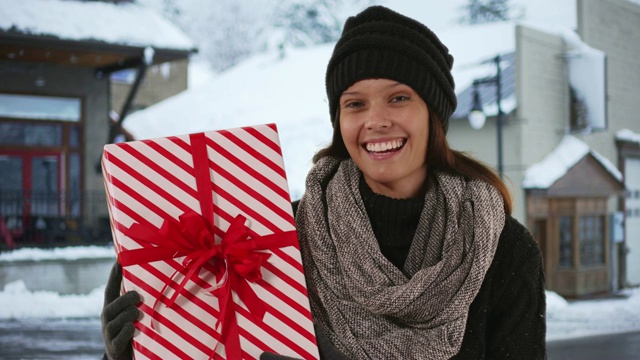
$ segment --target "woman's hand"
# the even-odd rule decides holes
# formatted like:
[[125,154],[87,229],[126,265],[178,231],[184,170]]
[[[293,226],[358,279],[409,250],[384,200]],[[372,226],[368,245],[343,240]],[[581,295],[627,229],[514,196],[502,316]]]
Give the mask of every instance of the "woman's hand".
[[116,262],[112,268],[105,290],[104,303],[103,310],[101,315],[102,333],[105,344],[106,357],[110,360],[127,360],[132,358],[132,346],[131,341],[133,337],[135,329],[133,322],[139,317],[140,312],[136,306],[140,301],[140,295],[134,291],[129,291],[120,297],[120,291],[122,279],[122,272],[120,264]]

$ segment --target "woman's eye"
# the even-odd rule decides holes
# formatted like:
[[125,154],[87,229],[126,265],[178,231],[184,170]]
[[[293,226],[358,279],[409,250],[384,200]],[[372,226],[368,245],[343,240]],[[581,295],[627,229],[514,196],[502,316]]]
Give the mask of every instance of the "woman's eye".
[[400,102],[409,100],[411,98],[408,96],[403,95],[399,95],[392,98],[391,102]]
[[363,106],[363,103],[358,101],[352,101],[344,104],[344,108],[359,108]]

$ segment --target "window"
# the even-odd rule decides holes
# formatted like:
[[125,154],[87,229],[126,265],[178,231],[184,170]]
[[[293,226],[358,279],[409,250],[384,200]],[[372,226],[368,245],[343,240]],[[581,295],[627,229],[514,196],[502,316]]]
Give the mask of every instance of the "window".
[[570,104],[569,125],[571,131],[589,132],[607,129],[606,104],[606,56],[604,52],[587,46],[583,43],[578,45],[570,44],[572,56],[567,56]]
[[80,140],[81,134],[80,135],[81,130],[79,126],[73,126],[69,128],[69,143],[68,145],[72,148],[79,148],[80,144]]
[[53,155],[51,156],[35,156],[31,158],[31,193],[30,206],[32,215],[47,216],[56,216],[60,215],[60,182],[59,175],[61,166],[59,156]]
[[13,145],[32,146],[55,147],[62,145],[62,135],[63,129],[62,124],[48,123],[5,122],[0,122],[0,144],[6,146]]
[[81,159],[79,153],[69,153],[69,187],[68,191],[70,212],[73,216],[81,216],[81,188],[80,184],[81,180],[81,172],[80,174],[81,166]]
[[602,216],[584,216],[580,218],[579,226],[580,240],[580,264],[583,266],[595,266],[605,264],[604,237],[604,222]]
[[[4,155],[0,155],[0,216],[15,216],[19,215],[23,206],[22,194],[23,190],[22,176],[23,172],[23,162],[21,158],[13,156]],[[14,225],[9,228],[15,227]]]
[[137,74],[137,70],[135,69],[125,69],[119,71],[113,72],[110,76],[110,80],[115,83],[129,84],[129,85],[134,83]]
[[9,94],[0,94],[0,117],[39,120],[55,120],[62,121],[79,122],[81,118],[81,102],[79,98],[69,98],[46,96]]
[[559,219],[559,268],[572,268],[572,232],[573,222],[571,216],[561,216]]
[[573,87],[570,87],[570,128],[574,131],[588,129],[589,125],[588,118],[588,111],[586,105],[582,99],[578,98],[576,93]]

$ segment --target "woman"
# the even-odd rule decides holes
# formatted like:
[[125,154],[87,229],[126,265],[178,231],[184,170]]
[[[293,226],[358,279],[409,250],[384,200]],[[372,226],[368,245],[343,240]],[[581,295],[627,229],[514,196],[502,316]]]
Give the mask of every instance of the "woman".
[[[451,70],[453,58],[434,33],[421,23],[380,6],[373,6],[348,19],[327,68],[326,86],[334,132],[331,144],[314,156],[315,165],[308,175],[306,191],[296,209],[296,219],[312,311],[322,356],[326,358],[379,359],[459,359],[504,358],[529,359],[545,358],[545,300],[541,253],[529,232],[510,215],[511,205],[507,189],[493,171],[462,153],[450,149],[446,140],[448,121],[457,104]],[[135,294],[127,301],[115,300],[119,310],[135,305]],[[263,359],[283,357],[264,353]],[[132,338],[125,332],[126,343]]]

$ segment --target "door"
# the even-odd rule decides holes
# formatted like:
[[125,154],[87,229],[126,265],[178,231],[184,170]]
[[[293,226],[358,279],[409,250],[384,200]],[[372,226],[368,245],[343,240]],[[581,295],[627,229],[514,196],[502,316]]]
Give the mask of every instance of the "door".
[[548,239],[547,238],[547,219],[536,219],[534,223],[533,235],[535,240],[537,241],[540,248],[543,259],[544,269],[545,274],[549,279],[549,268],[550,264],[548,251],[547,246]]
[[61,154],[53,152],[36,153],[32,152],[8,152],[0,155],[0,217],[8,231],[10,231],[13,237],[19,239],[26,235],[35,236],[38,231],[42,232],[46,227],[46,219],[63,215],[64,209],[64,199],[61,195],[60,189],[61,179]]
[[24,208],[25,204],[22,194],[24,193],[23,184],[23,160],[21,156],[0,155],[0,225],[3,230],[2,238],[7,242],[14,238],[22,238],[24,231],[24,226],[23,222],[25,213]]

